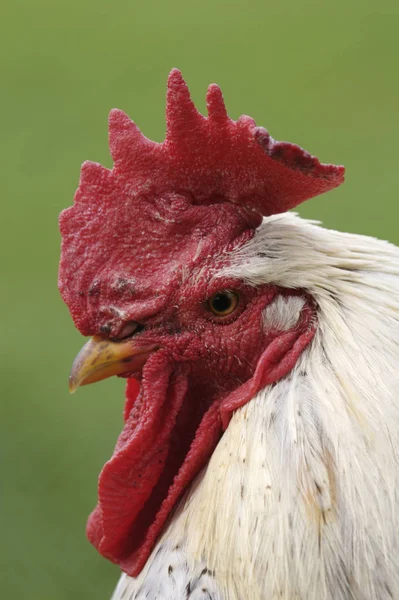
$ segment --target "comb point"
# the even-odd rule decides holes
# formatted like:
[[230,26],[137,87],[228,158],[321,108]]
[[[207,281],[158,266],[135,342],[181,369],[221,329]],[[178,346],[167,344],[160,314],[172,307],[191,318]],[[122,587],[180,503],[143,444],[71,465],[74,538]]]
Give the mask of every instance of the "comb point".
[[81,165],[80,178],[80,186],[88,186],[97,185],[99,181],[104,175],[110,171],[100,164],[96,162],[90,161],[86,161]]
[[206,98],[208,115],[211,120],[218,121],[227,121],[228,117],[226,108],[222,92],[220,88],[217,84],[211,84],[208,88]]
[[134,157],[138,149],[144,144],[145,138],[138,127],[129,117],[126,113],[118,109],[111,109],[108,120],[109,128],[109,145],[111,155],[114,161],[129,161]]
[[170,73],[168,78],[166,110],[167,134],[167,139],[178,139],[183,135],[187,135],[187,129],[195,129],[199,124],[201,117],[196,108],[191,98],[189,89],[179,69],[174,68]]

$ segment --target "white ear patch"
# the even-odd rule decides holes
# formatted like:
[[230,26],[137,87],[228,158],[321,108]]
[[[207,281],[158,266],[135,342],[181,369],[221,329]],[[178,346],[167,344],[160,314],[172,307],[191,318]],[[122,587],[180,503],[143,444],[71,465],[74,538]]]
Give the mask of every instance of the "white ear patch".
[[294,327],[298,321],[305,302],[303,298],[299,296],[286,296],[278,295],[266,308],[263,312],[262,316],[263,320],[263,327],[268,331],[272,330],[287,331]]

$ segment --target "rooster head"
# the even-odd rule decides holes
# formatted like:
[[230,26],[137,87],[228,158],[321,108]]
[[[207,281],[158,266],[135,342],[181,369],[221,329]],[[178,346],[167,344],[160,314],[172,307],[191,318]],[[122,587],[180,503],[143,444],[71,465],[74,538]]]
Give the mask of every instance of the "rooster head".
[[343,180],[344,168],[323,164],[294,144],[274,141],[267,131],[245,116],[233,122],[227,115],[220,89],[211,84],[207,96],[208,118],[199,115],[190,98],[189,91],[178,70],[173,70],[169,76],[167,97],[167,138],[161,144],[148,140],[125,114],[115,109],[110,115],[109,138],[114,167],[110,170],[91,162],[84,163],[74,205],[61,213],[62,252],[58,286],[79,331],[86,336],[93,336],[76,358],[70,377],[70,389],[115,375],[127,377],[125,423],[111,459],[106,463],[99,477],[99,501],[88,522],[88,537],[100,552],[132,576],[142,569],[166,520],[184,490],[208,460],[234,410],[251,399],[259,389],[285,376],[312,338],[315,326],[315,307],[305,291],[284,289],[272,285],[254,286],[227,274],[232,255],[254,236],[263,216],[283,212],[314,196],[338,186]]

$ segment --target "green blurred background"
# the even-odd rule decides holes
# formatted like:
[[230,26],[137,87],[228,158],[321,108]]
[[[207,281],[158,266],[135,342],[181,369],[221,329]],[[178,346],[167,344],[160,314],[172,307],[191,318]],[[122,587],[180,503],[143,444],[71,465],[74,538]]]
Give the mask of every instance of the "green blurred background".
[[297,0],[270,2],[266,0],[232,2],[175,0],[163,1],[15,0],[1,9],[0,55],[1,73],[1,264],[1,397],[0,598],[31,599],[108,599],[118,576],[118,569],[100,557],[85,539],[85,521],[96,500],[96,476],[109,456],[121,427],[124,382],[115,379],[81,390],[71,398],[66,390],[70,363],[83,342],[57,292],[57,264],[59,255],[58,212],[71,203],[82,160],[90,159],[111,165],[107,147],[107,115],[112,106],[127,110],[148,137],[161,141],[164,134],[164,98],[167,73],[174,66],[181,68],[199,108],[203,111],[206,86],[215,81],[221,85],[231,117],[249,113],[275,137],[297,142],[324,160],[347,165],[347,184],[326,196],[309,202],[299,210],[305,216],[323,220],[327,226],[379,236],[398,243],[399,35],[399,15],[395,2],[335,2],[331,4]]

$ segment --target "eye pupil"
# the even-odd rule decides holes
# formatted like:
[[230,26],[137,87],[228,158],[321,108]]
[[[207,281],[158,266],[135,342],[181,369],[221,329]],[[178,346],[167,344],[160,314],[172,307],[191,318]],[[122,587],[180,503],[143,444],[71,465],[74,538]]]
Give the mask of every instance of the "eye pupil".
[[209,303],[209,307],[212,312],[217,316],[226,316],[230,314],[234,311],[238,304],[238,296],[233,292],[228,291],[224,291],[216,294],[210,298]]
[[230,309],[232,303],[232,299],[229,295],[224,293],[221,293],[216,295],[213,299],[212,304],[215,311],[222,313]]

